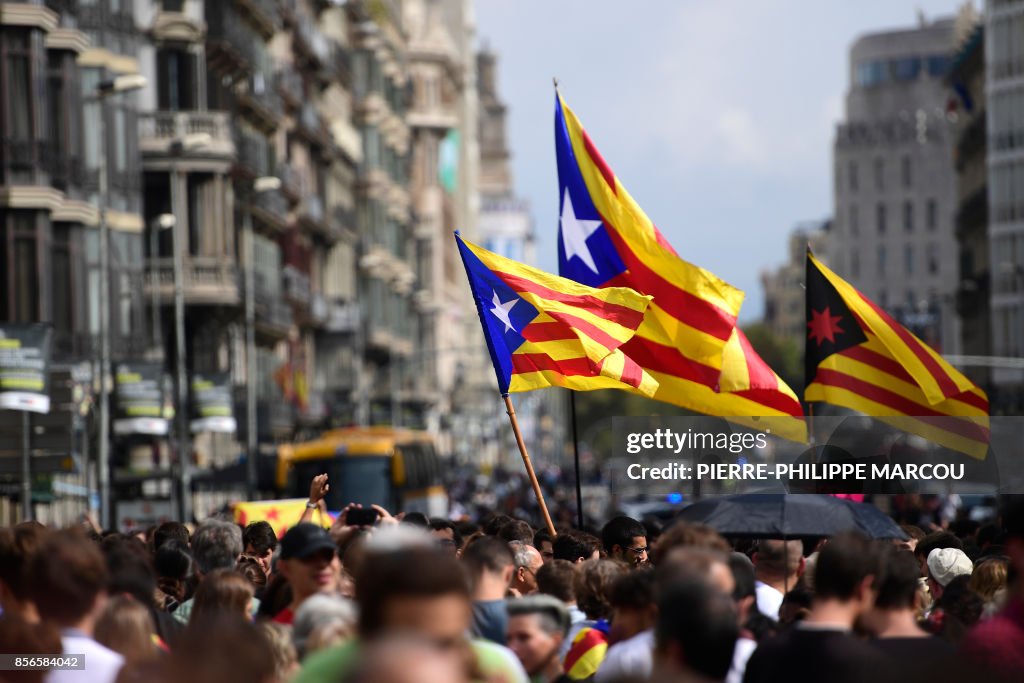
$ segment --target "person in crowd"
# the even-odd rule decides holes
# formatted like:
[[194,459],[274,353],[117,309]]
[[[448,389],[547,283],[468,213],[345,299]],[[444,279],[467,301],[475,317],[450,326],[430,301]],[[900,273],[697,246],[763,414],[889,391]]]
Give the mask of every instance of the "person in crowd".
[[771,623],[771,619],[760,613],[757,606],[755,569],[750,559],[742,553],[733,552],[728,555],[729,568],[732,572],[735,586],[732,596],[735,604],[738,631],[732,661],[726,679],[727,683],[741,683],[747,662],[755,649],[758,641],[769,627],[764,622]]
[[576,566],[565,560],[554,560],[542,565],[537,572],[537,584],[539,593],[552,596],[562,601],[568,609],[570,618],[570,630],[563,642],[560,654],[562,658],[566,655],[571,644],[570,638],[580,629],[587,618],[586,614],[578,607],[574,589],[574,582],[576,574]]
[[85,670],[54,670],[47,679],[52,683],[71,683],[77,681],[96,683],[113,683],[124,662],[124,657],[94,640],[95,625],[106,604],[109,575],[104,557],[94,543],[82,533],[68,530],[48,533],[33,555],[29,569],[31,598],[41,619],[61,629],[62,653],[84,655]]
[[355,635],[357,616],[355,604],[349,599],[323,594],[316,594],[307,599],[296,612],[292,630],[292,639],[300,661],[311,653],[341,642]]
[[662,590],[658,602],[658,614],[655,630],[655,663],[652,681],[724,681],[730,669],[739,633],[739,617],[733,599],[704,578],[697,575],[681,579],[676,578]]
[[461,559],[468,572],[472,586],[472,609],[473,613],[471,633],[474,637],[481,638],[504,645],[506,640],[507,612],[505,598],[513,575],[515,562],[513,553],[508,544],[495,537],[483,536],[468,546],[463,553]]
[[147,607],[130,596],[118,595],[109,599],[95,625],[94,636],[97,642],[120,654],[124,659],[126,664],[138,664],[157,658],[161,651],[154,641],[155,624]]
[[546,595],[537,595],[509,601],[508,646],[517,656],[533,683],[562,683],[570,680],[564,673],[560,654],[570,623],[569,612],[560,600]]
[[275,677],[277,681],[285,682],[291,680],[299,670],[299,661],[296,649],[293,644],[289,627],[281,624],[265,621],[258,624],[270,648],[274,662]]
[[181,544],[187,550],[190,544],[191,535],[188,529],[184,524],[174,521],[170,521],[159,524],[153,531],[151,549],[154,554],[159,550],[169,541],[175,541]]
[[732,549],[727,541],[711,527],[703,524],[677,521],[666,531],[661,536],[657,547],[650,557],[655,565],[662,564],[665,558],[676,549],[683,547],[691,548],[698,547],[729,553]]
[[601,538],[605,553],[611,558],[635,567],[639,567],[648,563],[648,552],[646,531],[640,522],[627,516],[621,516],[611,519],[602,529]]
[[[18,653],[25,656],[46,656],[61,652],[62,645],[59,631],[51,624],[43,622],[28,622],[15,613],[5,611],[0,617],[0,653]],[[0,680],[4,683],[42,683],[48,674],[46,670],[13,669],[0,672]]]
[[168,666],[163,667],[168,677],[167,683],[224,683],[231,681],[250,683],[286,683],[277,677],[277,665],[273,646],[262,628],[234,613],[220,612],[191,624],[183,633],[179,642],[172,651]]
[[657,615],[654,571],[650,567],[642,570],[630,572],[617,579],[611,587],[610,600],[613,610],[609,635],[609,647],[594,679],[599,683],[614,680],[617,676],[630,673],[649,675],[651,671],[654,636],[653,628]]
[[456,525],[447,519],[435,518],[430,521],[430,528],[432,536],[437,539],[438,543],[450,551],[457,557],[462,553],[463,538]]
[[915,552],[918,542],[927,535],[919,526],[908,524],[903,524],[899,527],[905,532],[908,537],[906,540],[899,540],[895,542],[896,546],[901,549],[910,551],[911,553]]
[[805,619],[809,615],[813,600],[813,592],[802,588],[796,588],[787,592],[780,608],[778,624],[784,626],[790,626]]
[[[233,569],[244,548],[241,528],[234,524],[215,520],[207,520],[198,527],[192,537],[191,548],[196,569],[195,576],[196,581],[200,586],[205,576],[218,569]],[[181,604],[173,613],[173,618],[182,624],[188,624],[194,604],[194,596]],[[254,600],[254,615],[258,609],[258,600]]]
[[254,589],[249,580],[233,569],[218,569],[207,575],[197,589],[194,598],[194,607],[190,622],[195,619],[204,619],[213,614],[226,613],[236,614],[243,619],[248,618],[253,612]]
[[929,553],[926,564],[927,568],[928,585],[932,598],[937,601],[941,600],[944,589],[953,579],[959,576],[970,576],[974,568],[972,562],[962,550],[951,548],[936,548]]
[[970,576],[960,575],[951,580],[944,588],[941,597],[928,617],[927,624],[935,634],[941,636],[954,645],[958,645],[968,630],[980,621],[984,608],[984,601],[969,586]]
[[894,546],[884,552],[884,570],[876,583],[877,591],[873,606],[860,617],[859,626],[873,637],[872,644],[890,659],[890,667],[897,670],[898,678],[906,680],[921,679],[926,670],[930,675],[926,678],[940,677],[948,668],[955,651],[949,643],[928,633],[917,623],[917,608],[921,597],[918,589],[919,565],[912,552]]
[[[382,538],[374,538],[356,577],[356,599],[359,615],[357,638],[310,656],[305,662],[295,683],[309,683],[341,679],[357,668],[361,654],[388,638],[399,635],[425,639],[446,650],[462,649],[467,651],[480,681],[496,677],[509,683],[525,683],[527,677],[515,656],[504,646],[477,639],[467,641],[465,635],[471,623],[472,609],[469,586],[458,560],[435,545],[425,536],[422,542],[387,542]],[[509,553],[508,566],[511,570],[511,556],[507,543],[490,538]],[[482,540],[466,549],[468,553]]]
[[338,589],[341,568],[334,541],[325,529],[310,523],[300,523],[288,530],[280,542],[280,555],[277,563],[279,572],[288,582],[291,588],[292,602],[273,617],[274,622],[289,625],[293,624],[295,612],[306,599],[318,593],[335,593]]
[[153,565],[156,576],[158,589],[162,596],[160,607],[163,611],[170,613],[175,611],[191,594],[194,578],[194,562],[187,546],[178,539],[171,538],[163,542],[154,553]]
[[913,551],[920,564],[921,572],[922,577],[928,577],[927,560],[931,552],[936,549],[952,548],[963,551],[963,543],[956,535],[948,531],[938,531],[927,535],[918,541]]
[[514,569],[509,588],[518,596],[526,596],[537,592],[537,571],[544,565],[543,560],[538,550],[532,546],[516,541],[508,543],[514,554]]
[[257,599],[261,598],[268,581],[268,576],[263,570],[262,564],[256,557],[249,555],[242,555],[238,559],[234,570],[246,578],[253,588],[254,595]]
[[508,543],[514,542],[526,545],[532,544],[535,533],[533,529],[527,522],[517,519],[513,519],[500,528],[496,536]]
[[586,533],[574,530],[570,530],[557,535],[552,544],[553,559],[562,559],[578,565],[588,560],[599,559],[601,544],[600,539]]
[[480,530],[484,535],[491,536],[497,536],[502,527],[514,521],[512,517],[500,513],[496,513],[485,517],[482,521]]
[[463,652],[441,649],[426,639],[407,635],[387,636],[366,648],[351,671],[341,678],[341,683],[470,683],[474,673],[472,663],[467,662]]
[[257,560],[265,575],[269,577],[272,570],[272,557],[278,545],[278,540],[273,528],[267,521],[261,520],[248,524],[243,531],[243,538],[244,554]]
[[39,615],[29,593],[30,567],[38,547],[48,532],[45,527],[35,522],[23,522],[9,528],[5,527],[0,528],[0,607],[4,615],[14,616],[25,622],[34,623],[39,622]]
[[554,550],[553,545],[555,539],[547,529],[539,529],[534,535],[532,544],[540,552],[545,564],[550,562],[554,559]]
[[564,669],[571,680],[582,680],[590,678],[596,673],[608,650],[609,621],[614,611],[610,601],[611,586],[626,573],[626,566],[616,561],[604,559],[593,559],[578,565],[573,565],[576,569],[573,585],[578,607],[586,614],[586,620],[577,626],[571,627],[568,637],[569,647],[564,658]]
[[990,680],[1013,681],[1024,680],[1024,499],[1018,497],[1009,506],[1004,515],[1005,536],[1004,549],[1009,559],[1012,578],[1009,584],[1007,601],[1003,609],[990,619],[982,622],[967,634],[960,644],[960,652],[974,668],[979,680],[988,676]]
[[856,621],[874,605],[875,594],[874,583],[880,572],[880,552],[877,544],[857,533],[845,533],[837,536],[820,551],[815,572],[815,596],[809,615],[796,626],[760,643],[748,662],[744,677],[746,683],[777,681],[781,671],[787,683],[799,683],[821,680],[823,676],[837,683],[859,683],[880,678],[885,669],[886,659],[872,646],[855,638],[851,632]]
[[169,613],[161,609],[157,602],[157,596],[165,595],[158,588],[156,577],[151,565],[151,557],[144,543],[133,536],[111,535],[103,540],[101,547],[109,573],[107,592],[111,595],[129,595],[149,610],[155,629],[151,634],[155,640],[162,647],[172,644],[182,627]]
[[995,557],[1000,557],[1004,556],[1004,547],[1003,549],[1004,538],[1002,529],[998,526],[994,524],[987,524],[978,529],[975,539],[979,554],[976,561],[982,558]]
[[989,617],[996,613],[1004,604],[1006,597],[1009,563],[1008,558],[1001,556],[987,556],[979,559],[975,566],[969,582],[970,588],[980,596],[984,603],[983,617]]
[[784,596],[790,590],[795,587],[805,568],[802,542],[798,540],[787,541],[772,539],[760,540],[752,557],[755,570],[756,582],[757,606],[761,613],[777,621]]

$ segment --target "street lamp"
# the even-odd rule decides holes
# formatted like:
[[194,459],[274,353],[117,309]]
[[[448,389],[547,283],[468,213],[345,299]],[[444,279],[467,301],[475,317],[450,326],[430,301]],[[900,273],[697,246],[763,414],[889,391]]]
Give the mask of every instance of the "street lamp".
[[124,93],[144,88],[147,82],[146,78],[140,74],[120,75],[112,80],[103,81],[97,86],[95,94],[100,106],[100,149],[98,187],[99,192],[100,268],[100,403],[99,407],[100,417],[98,467],[98,474],[101,502],[100,518],[102,527],[107,530],[111,525],[110,456],[110,414],[108,381],[111,365],[110,359],[109,242],[109,228],[107,220],[108,188],[106,99],[111,95]]
[[[183,523],[190,522],[192,514],[191,475],[190,461],[191,455],[187,409],[188,387],[186,368],[185,311],[183,284],[183,255],[178,235],[181,226],[174,219],[172,235],[172,258],[173,264],[176,371],[174,378],[176,401],[175,417],[178,434],[177,443],[179,489],[179,515]],[[179,212],[178,173],[177,157],[183,152],[207,145],[213,139],[209,133],[194,133],[184,135],[172,141],[168,149],[170,160],[170,193],[171,211],[175,219]]]
[[[257,457],[256,394],[256,379],[257,373],[255,353],[255,249],[251,207],[244,212],[245,252],[245,304],[246,338],[246,408],[247,496],[249,500],[256,500],[258,478]],[[278,190],[281,186],[281,180],[274,176],[263,176],[254,180],[252,188],[254,195]]]

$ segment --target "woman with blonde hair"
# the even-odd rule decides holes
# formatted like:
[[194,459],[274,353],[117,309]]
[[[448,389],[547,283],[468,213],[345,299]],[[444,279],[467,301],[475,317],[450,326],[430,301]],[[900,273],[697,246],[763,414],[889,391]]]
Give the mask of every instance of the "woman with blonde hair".
[[160,651],[154,641],[155,626],[148,608],[140,602],[127,595],[120,595],[110,598],[95,625],[94,636],[96,641],[117,652],[125,658],[126,665],[145,662],[157,657]]
[[1000,609],[1005,599],[1006,589],[1008,578],[1008,558],[997,556],[983,559],[976,564],[969,581],[969,587],[984,600],[983,618],[989,617]]

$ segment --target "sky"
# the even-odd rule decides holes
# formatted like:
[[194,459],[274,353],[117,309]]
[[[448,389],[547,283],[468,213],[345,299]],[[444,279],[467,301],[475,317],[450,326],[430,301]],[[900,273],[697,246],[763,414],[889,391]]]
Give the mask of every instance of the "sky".
[[498,54],[498,91],[508,107],[508,133],[517,193],[531,203],[537,237],[537,266],[557,273],[558,194],[553,139],[554,92],[551,78],[557,77],[561,93],[624,186],[683,257],[747,292],[740,321],[753,322],[763,315],[761,271],[786,261],[786,237],[800,222],[828,218],[832,213],[831,162],[835,124],[843,118],[850,46],[861,34],[916,26],[919,12],[929,20],[954,14],[964,0],[616,0],[476,0],[477,41]]

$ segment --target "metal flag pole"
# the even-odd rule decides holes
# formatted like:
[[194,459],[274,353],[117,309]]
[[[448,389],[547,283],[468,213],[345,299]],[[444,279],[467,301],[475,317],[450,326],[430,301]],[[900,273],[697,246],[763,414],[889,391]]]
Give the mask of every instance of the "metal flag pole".
[[574,457],[575,484],[577,507],[577,526],[581,531],[584,527],[584,518],[582,498],[579,446],[579,442],[577,432],[577,424],[576,405],[575,398],[576,392],[572,391],[570,395],[571,423]]
[[556,531],[548,510],[536,474],[534,470],[519,427],[514,407],[508,394],[502,394],[503,398],[523,461],[530,479],[546,525],[550,534],[556,536]]

